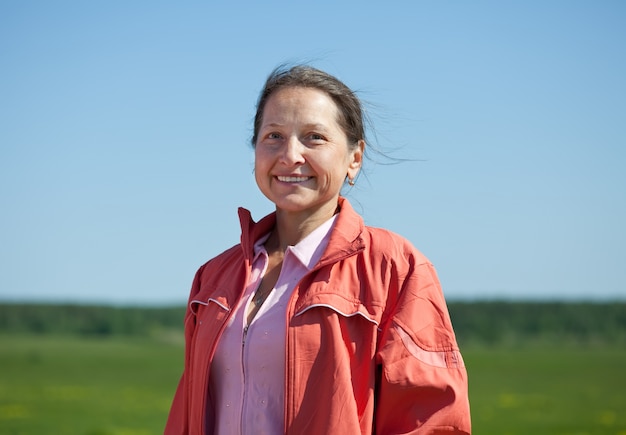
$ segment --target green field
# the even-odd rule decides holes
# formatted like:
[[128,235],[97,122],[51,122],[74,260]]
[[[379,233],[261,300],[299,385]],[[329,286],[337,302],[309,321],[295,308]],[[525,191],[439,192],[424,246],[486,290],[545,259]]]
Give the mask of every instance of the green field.
[[569,434],[573,435],[600,434],[626,435],[626,349],[606,346],[594,346],[576,347],[571,345],[528,347],[522,349],[500,348],[487,349],[469,348],[464,353],[470,380],[470,396],[474,434],[548,434],[552,435]]
[[[64,336],[2,334],[0,338],[0,434],[144,435],[162,433],[169,405],[181,370],[183,348],[179,336],[174,335],[148,338],[124,337],[93,338]],[[463,350],[470,377],[470,391],[474,434],[626,434],[626,349],[603,345],[567,346],[526,346],[521,349],[472,346]]]
[[81,338],[42,336],[13,336],[1,335],[0,340],[0,434],[109,435],[145,435],[162,433],[171,399],[182,367],[183,349],[182,344],[163,339],[119,338]]

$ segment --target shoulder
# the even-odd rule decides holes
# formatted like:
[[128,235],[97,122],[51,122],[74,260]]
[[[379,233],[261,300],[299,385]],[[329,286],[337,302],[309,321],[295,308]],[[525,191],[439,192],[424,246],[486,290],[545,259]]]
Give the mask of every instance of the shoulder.
[[238,244],[224,251],[200,266],[196,273],[194,280],[199,288],[203,288],[208,286],[213,287],[230,279],[234,281],[236,276],[240,275],[245,262],[241,245]]
[[198,270],[197,274],[202,275],[209,272],[212,273],[216,270],[220,270],[234,263],[240,263],[243,259],[243,251],[240,243],[231,247],[204,263]]
[[371,255],[384,257],[397,260],[402,259],[409,260],[417,264],[430,264],[428,258],[420,251],[405,237],[387,229],[369,226],[365,226],[362,235],[364,240],[367,252]]
[[190,300],[207,300],[214,295],[217,290],[222,296],[229,297],[237,286],[241,286],[242,281],[245,280],[245,262],[241,245],[236,245],[219,254],[200,266],[195,275],[190,296]]

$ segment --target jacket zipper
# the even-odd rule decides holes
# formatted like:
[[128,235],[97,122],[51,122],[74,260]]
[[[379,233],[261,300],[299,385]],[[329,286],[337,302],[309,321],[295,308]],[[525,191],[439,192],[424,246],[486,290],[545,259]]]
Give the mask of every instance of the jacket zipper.
[[244,421],[246,402],[246,381],[245,358],[245,348],[247,336],[249,325],[245,325],[243,330],[242,341],[241,366],[243,377],[243,390],[242,405],[240,419],[240,423],[239,430],[242,434],[244,430]]
[[242,351],[243,353],[243,348],[245,348],[245,346],[247,335],[248,330],[249,326],[247,325],[246,325],[243,330],[242,345]]

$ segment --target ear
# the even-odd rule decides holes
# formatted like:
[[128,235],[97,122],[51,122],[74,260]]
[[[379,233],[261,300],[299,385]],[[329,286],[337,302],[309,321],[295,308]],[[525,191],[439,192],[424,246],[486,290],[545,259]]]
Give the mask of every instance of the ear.
[[351,152],[351,159],[349,164],[348,169],[347,175],[349,179],[354,179],[357,175],[362,165],[364,155],[365,145],[366,145],[364,140],[359,140],[357,145]]

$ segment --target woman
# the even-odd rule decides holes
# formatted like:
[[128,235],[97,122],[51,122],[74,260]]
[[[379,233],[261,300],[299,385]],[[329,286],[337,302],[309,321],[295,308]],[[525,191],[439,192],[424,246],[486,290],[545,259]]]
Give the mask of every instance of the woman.
[[306,66],[275,70],[269,77],[259,99],[254,123],[255,177],[261,192],[275,204],[275,212],[256,223],[245,209],[239,210],[242,232],[240,243],[201,266],[194,279],[185,320],[186,351],[184,371],[170,413],[165,434],[321,434],[470,433],[470,421],[466,373],[436,274],[431,263],[406,240],[386,230],[367,227],[340,192],[345,183],[352,185],[361,168],[366,144],[360,100],[342,82],[323,72]]

